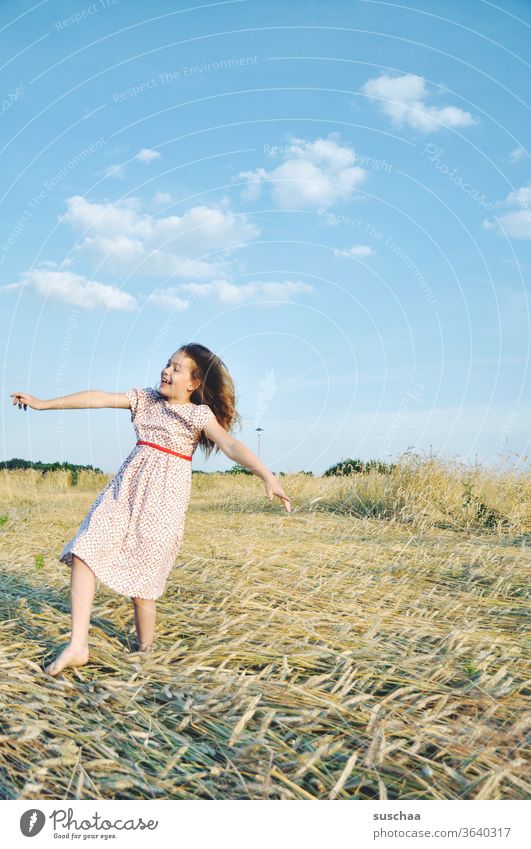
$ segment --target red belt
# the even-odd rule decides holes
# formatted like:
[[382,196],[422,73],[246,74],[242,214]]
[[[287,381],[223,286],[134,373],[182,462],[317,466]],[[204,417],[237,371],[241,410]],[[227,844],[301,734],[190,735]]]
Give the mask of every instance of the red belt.
[[147,445],[160,450],[180,457],[187,460],[192,460],[192,455],[185,455],[162,446],[157,445],[157,444],[145,441],[137,441],[135,445]]

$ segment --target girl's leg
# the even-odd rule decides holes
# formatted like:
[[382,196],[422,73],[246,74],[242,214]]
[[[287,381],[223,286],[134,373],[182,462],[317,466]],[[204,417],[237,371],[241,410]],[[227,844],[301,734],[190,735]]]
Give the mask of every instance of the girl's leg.
[[71,636],[69,644],[45,670],[55,677],[65,666],[80,666],[86,664],[89,656],[88,639],[88,634],[92,604],[95,592],[96,579],[94,574],[84,561],[73,554],[71,572]]
[[152,650],[155,626],[156,610],[156,604],[154,599],[144,599],[137,597],[133,597],[135,622],[138,644],[138,650],[148,652]]

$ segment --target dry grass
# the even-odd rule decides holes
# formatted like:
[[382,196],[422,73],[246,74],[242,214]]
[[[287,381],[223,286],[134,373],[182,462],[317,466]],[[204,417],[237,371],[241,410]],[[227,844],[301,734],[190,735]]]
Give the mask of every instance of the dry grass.
[[0,797],[10,799],[475,799],[528,798],[529,681],[525,650],[530,527],[531,473],[499,475],[411,457],[390,476],[375,474],[345,479],[294,475],[281,478],[295,510],[288,516],[277,499],[271,508],[257,477],[195,474],[184,543],[163,598],[158,602],[156,651],[146,658],[132,652],[134,627],[131,601],[99,585],[94,606],[90,664],[52,680],[41,667],[69,637],[69,570],[56,559],[108,477],[81,472],[78,487],[68,487],[68,473],[3,472],[0,488],[0,540],[2,553],[0,723]]

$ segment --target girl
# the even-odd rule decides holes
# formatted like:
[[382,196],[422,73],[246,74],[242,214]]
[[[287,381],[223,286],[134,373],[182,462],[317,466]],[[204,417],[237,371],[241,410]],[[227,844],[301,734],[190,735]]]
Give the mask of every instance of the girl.
[[55,677],[64,667],[85,665],[89,658],[88,635],[96,578],[120,594],[132,597],[139,652],[152,651],[156,612],[155,600],[163,594],[167,578],[183,539],[185,516],[191,492],[191,460],[196,447],[201,443],[207,458],[215,445],[232,460],[251,470],[265,481],[266,494],[271,503],[275,495],[282,499],[287,512],[291,512],[291,502],[273,475],[252,451],[227,432],[241,418],[235,408],[234,383],[223,361],[203,345],[191,343],[180,347],[165,364],[158,388],[133,388],[122,394],[89,390],[46,401],[20,392],[10,393],[15,406],[39,410],[113,407],[130,409],[138,441],[114,477],[97,497],[76,534],[65,546],[58,559],[71,567],[71,637],[69,643],[44,670]]

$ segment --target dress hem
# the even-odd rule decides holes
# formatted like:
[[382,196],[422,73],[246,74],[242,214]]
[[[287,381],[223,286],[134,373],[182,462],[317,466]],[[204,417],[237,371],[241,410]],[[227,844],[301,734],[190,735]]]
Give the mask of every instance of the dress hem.
[[102,578],[94,568],[90,564],[87,560],[86,557],[79,554],[73,549],[69,549],[68,551],[64,552],[59,556],[59,560],[72,568],[72,555],[76,556],[85,563],[95,576],[97,580],[113,591],[125,597],[131,598],[135,597],[147,600],[155,600],[161,597],[165,591],[165,587],[160,594],[154,597],[153,596],[141,595],[134,592],[124,592],[111,584],[107,579]]

